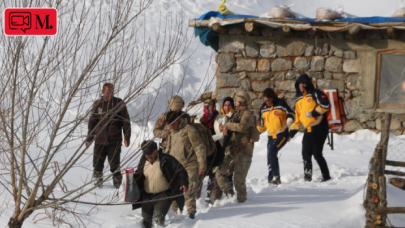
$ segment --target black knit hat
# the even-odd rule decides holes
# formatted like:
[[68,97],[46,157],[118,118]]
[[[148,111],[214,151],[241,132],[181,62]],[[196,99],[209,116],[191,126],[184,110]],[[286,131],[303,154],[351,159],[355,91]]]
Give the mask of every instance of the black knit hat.
[[141,147],[142,150],[144,155],[149,155],[153,154],[154,151],[157,150],[157,146],[156,142],[155,142],[151,140],[146,140],[142,142]]
[[235,109],[234,100],[232,97],[225,97],[223,101],[222,108],[224,106],[225,102],[229,101],[231,103],[231,107],[234,109]]

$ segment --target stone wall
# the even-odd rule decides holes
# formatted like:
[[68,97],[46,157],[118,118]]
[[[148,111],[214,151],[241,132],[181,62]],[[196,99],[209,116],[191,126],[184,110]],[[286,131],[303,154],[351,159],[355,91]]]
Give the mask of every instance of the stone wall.
[[[364,66],[361,57],[356,50],[347,45],[334,46],[327,42],[318,42],[313,40],[297,39],[255,39],[248,36],[225,36],[220,37],[220,48],[216,57],[217,67],[216,77],[217,87],[217,100],[221,103],[224,97],[232,95],[235,90],[240,88],[248,91],[251,96],[253,110],[257,117],[259,108],[262,103],[262,92],[269,87],[274,89],[280,98],[284,98],[293,109],[295,93],[295,81],[299,75],[306,73],[311,77],[315,86],[320,89],[337,88],[344,99],[348,112],[348,120],[344,131],[351,132],[362,129],[381,129],[381,114],[362,107],[362,101],[370,92],[364,85],[365,67],[375,67],[375,63],[370,62],[371,66]],[[394,116],[392,126],[396,134],[403,134],[405,116]]]

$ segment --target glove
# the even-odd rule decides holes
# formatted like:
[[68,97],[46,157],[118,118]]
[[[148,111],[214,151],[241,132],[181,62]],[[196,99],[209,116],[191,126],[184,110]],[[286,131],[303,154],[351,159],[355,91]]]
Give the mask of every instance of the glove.
[[305,115],[310,118],[311,116],[312,118],[312,113],[310,112],[306,112]]
[[287,124],[288,127],[289,129],[294,121],[290,116],[289,119],[288,117],[286,123],[287,121]]

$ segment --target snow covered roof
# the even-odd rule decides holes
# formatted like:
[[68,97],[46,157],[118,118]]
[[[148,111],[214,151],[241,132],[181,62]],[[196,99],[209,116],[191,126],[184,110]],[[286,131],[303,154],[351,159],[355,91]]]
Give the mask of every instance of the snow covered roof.
[[346,38],[355,38],[358,33],[363,30],[369,30],[380,31],[388,35],[382,38],[393,39],[398,38],[395,30],[405,30],[405,17],[398,18],[388,17],[368,17],[346,18],[330,21],[317,21],[311,18],[291,19],[280,19],[264,18],[248,15],[229,15],[225,16],[217,12],[212,11],[207,13],[196,19],[189,21],[189,27],[195,27],[195,35],[200,37],[201,42],[212,47],[215,50],[217,50],[216,41],[218,38],[218,34],[238,34],[235,28],[244,29],[244,31],[239,31],[239,34],[250,34],[258,36],[266,36],[273,30],[277,29],[283,31],[286,37],[290,35],[292,31],[307,32],[310,36],[314,36],[318,31],[331,33],[342,32],[347,32]]

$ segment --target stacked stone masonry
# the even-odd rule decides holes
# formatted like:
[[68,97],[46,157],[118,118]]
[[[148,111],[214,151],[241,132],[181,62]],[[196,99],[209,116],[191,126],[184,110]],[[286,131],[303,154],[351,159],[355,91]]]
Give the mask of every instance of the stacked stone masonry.
[[[315,86],[320,89],[337,88],[344,99],[348,114],[348,121],[345,127],[345,132],[351,132],[362,129],[380,130],[382,114],[368,112],[362,109],[362,94],[366,88],[362,88],[361,62],[357,55],[356,50],[331,48],[328,43],[321,43],[316,46],[303,42],[298,41],[282,45],[269,41],[263,42],[222,41],[216,58],[217,66],[216,80],[217,86],[217,100],[221,103],[224,97],[229,96],[238,89],[242,89],[248,91],[252,98],[252,109],[258,119],[259,108],[262,103],[262,92],[267,88],[273,88],[280,98],[285,99],[290,106],[294,108],[295,86],[295,81],[301,74],[306,73],[311,77]],[[405,118],[394,115],[392,127],[396,134],[402,134],[404,124],[400,120]]]

